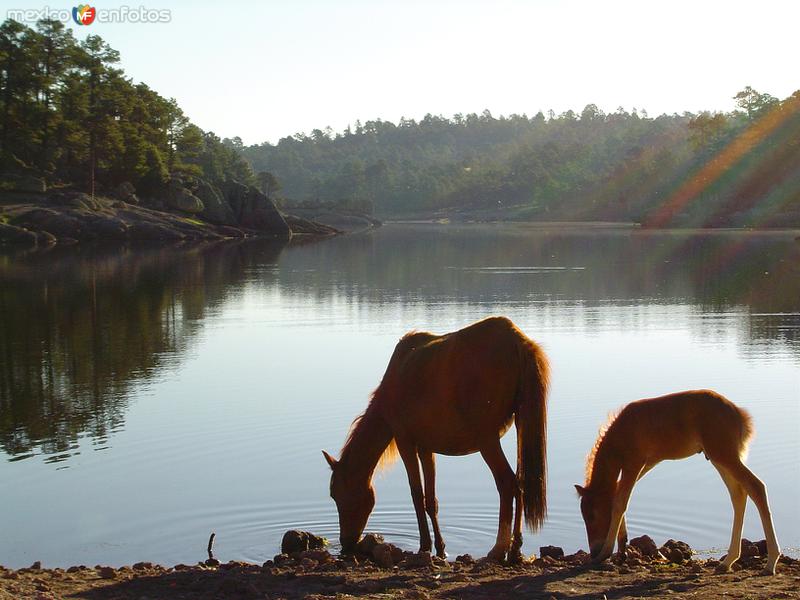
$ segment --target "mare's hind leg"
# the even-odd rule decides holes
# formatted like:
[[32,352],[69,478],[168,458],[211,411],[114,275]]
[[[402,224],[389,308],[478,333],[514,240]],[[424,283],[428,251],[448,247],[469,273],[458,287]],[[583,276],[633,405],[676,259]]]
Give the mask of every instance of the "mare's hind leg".
[[731,570],[731,565],[739,559],[741,552],[741,539],[747,496],[745,489],[731,473],[724,467],[712,461],[712,463],[719,473],[729,492],[733,508],[734,513],[730,545],[726,556],[717,569],[720,572],[727,572]]
[[774,529],[765,485],[755,474],[737,458],[729,462],[725,461],[721,463],[744,488],[758,509],[767,542],[768,552],[767,562],[765,566],[765,573],[775,574],[776,565],[781,553]]
[[419,450],[418,453],[422,467],[424,483],[425,509],[431,520],[434,536],[434,544],[437,556],[445,559],[445,545],[440,530],[438,522],[438,502],[436,498],[435,487],[435,458],[432,452]]
[[418,523],[420,535],[420,551],[431,551],[431,539],[424,507],[424,497],[416,447],[412,444],[397,438],[396,439],[397,447],[407,472],[410,489]]
[[[502,561],[506,556],[511,544],[511,533],[513,501],[517,494],[515,490],[519,488],[515,473],[511,468],[502,450],[499,439],[495,439],[481,449],[481,455],[492,472],[500,498],[499,524],[497,537],[495,545],[488,553],[488,558]],[[521,532],[519,538],[521,544]]]

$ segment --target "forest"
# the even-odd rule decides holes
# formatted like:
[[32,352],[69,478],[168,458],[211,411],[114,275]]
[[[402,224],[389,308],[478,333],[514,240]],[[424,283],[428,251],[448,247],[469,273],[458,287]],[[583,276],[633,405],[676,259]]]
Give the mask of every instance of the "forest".
[[354,125],[337,134],[328,128],[283,138],[276,144],[242,145],[239,139],[226,140],[258,170],[276,174],[289,205],[333,204],[386,216],[438,215],[529,220],[597,220],[632,221],[655,226],[800,225],[800,91],[782,100],[747,87],[735,95],[737,109],[729,113],[707,112],[649,116],[645,110],[618,109],[608,115],[591,103],[578,113],[493,116],[490,112],[444,117],[429,114],[419,121],[403,118],[397,123],[377,119]]
[[[284,211],[320,206],[374,214],[382,218],[461,218],[467,220],[594,220],[635,222],[650,226],[800,226],[800,90],[783,100],[747,87],[735,94],[736,108],[729,112],[706,112],[651,116],[644,110],[620,108],[607,114],[591,103],[578,112],[494,115],[489,111],[449,117],[428,114],[420,120],[402,118],[396,123],[379,119],[358,122],[337,133],[326,127],[247,147],[239,137],[222,138],[193,124],[173,99],[166,99],[143,83],[134,83],[119,66],[120,54],[95,34],[79,42],[59,21],[41,20],[32,28],[8,18],[0,28],[0,190],[19,185],[19,178],[32,177],[51,188],[68,187],[89,193],[107,193],[129,184],[145,202],[168,194],[171,179],[198,196],[205,181],[218,188],[228,180],[259,188],[265,197],[277,201]],[[204,203],[193,198],[174,206],[200,212]],[[235,224],[228,211],[220,223]]]
[[212,132],[205,132],[191,122],[173,99],[166,99],[143,83],[134,83],[119,66],[120,54],[95,34],[79,42],[59,20],[41,20],[32,28],[8,18],[0,27],[0,171],[10,177],[30,176],[43,179],[49,185],[72,185],[83,191],[100,193],[128,181],[141,196],[159,195],[173,174],[187,177],[202,176],[214,184],[230,178],[246,183],[255,183],[251,169],[235,151]]

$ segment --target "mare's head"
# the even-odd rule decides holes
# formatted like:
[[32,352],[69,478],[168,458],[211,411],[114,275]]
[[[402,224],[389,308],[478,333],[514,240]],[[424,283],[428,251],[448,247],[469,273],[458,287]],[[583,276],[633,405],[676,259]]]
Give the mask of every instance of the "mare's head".
[[332,471],[330,486],[330,494],[336,504],[339,517],[340,535],[340,541],[343,553],[353,553],[366,525],[369,516],[375,504],[375,494],[369,478],[365,479],[347,476],[346,470],[342,468],[342,464],[323,450],[324,456]]
[[604,544],[610,526],[613,495],[613,491],[595,490],[588,486],[574,485],[580,497],[580,506],[582,515],[586,528],[591,558],[596,557],[600,552]]

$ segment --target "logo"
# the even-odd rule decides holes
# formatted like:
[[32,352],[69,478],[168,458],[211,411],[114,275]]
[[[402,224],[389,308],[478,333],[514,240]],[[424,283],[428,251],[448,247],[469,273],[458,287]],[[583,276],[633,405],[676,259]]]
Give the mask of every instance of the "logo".
[[85,5],[80,5],[73,8],[72,12],[73,20],[79,25],[89,25],[96,19],[96,9],[87,4]]

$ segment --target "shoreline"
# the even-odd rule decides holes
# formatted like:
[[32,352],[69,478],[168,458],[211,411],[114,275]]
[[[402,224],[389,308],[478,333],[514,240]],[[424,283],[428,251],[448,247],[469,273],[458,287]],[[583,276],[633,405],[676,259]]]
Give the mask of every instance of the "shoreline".
[[343,600],[354,598],[392,598],[485,600],[510,597],[541,598],[628,598],[651,597],[694,598],[745,597],[754,599],[779,598],[800,598],[800,560],[781,557],[776,576],[759,575],[766,558],[755,556],[740,559],[729,574],[715,573],[719,561],[711,559],[648,557],[630,549],[626,558],[615,555],[612,561],[592,565],[584,551],[567,556],[544,556],[511,566],[463,555],[451,561],[431,557],[429,553],[409,554],[397,566],[379,566],[377,558],[336,557],[323,550],[310,550],[289,555],[282,554],[260,565],[237,561],[222,563],[212,558],[193,565],[180,564],[170,567],[143,562],[117,568],[99,565],[48,569],[35,562],[31,567],[14,570],[0,567],[0,598],[53,600],[70,597],[89,600],[116,599],[236,599]]

